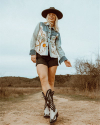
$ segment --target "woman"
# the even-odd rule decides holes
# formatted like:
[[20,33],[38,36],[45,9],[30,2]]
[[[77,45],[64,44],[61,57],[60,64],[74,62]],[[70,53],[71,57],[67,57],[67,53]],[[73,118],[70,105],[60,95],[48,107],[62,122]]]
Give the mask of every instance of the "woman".
[[50,117],[50,123],[54,122],[56,121],[58,116],[58,112],[54,104],[53,100],[54,90],[54,86],[55,74],[57,69],[58,63],[58,54],[59,56],[59,61],[60,65],[63,61],[67,67],[71,67],[71,64],[66,57],[64,52],[62,48],[61,47],[61,39],[59,31],[58,22],[58,20],[62,18],[63,16],[63,14],[58,10],[53,7],[49,7],[51,8],[42,11],[42,13],[41,13],[44,18],[46,18],[47,22],[39,22],[36,27],[32,36],[32,38],[30,44],[30,50],[31,60],[35,63],[36,63],[37,72],[39,76],[40,79],[43,92],[42,93],[45,100],[44,115],[45,119],[46,118]]

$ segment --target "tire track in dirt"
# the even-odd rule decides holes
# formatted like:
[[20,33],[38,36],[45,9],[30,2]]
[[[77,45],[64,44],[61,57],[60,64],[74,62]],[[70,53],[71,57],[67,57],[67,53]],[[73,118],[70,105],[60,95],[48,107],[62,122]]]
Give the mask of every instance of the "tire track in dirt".
[[[59,97],[58,95],[54,95],[54,102],[59,114],[58,118],[55,124],[56,125],[100,125],[100,104],[99,102],[91,101],[79,101],[73,100],[70,98]],[[5,111],[5,112],[0,119],[0,125],[49,125],[49,119],[45,119],[43,116],[44,104],[44,99],[41,92],[38,93],[28,96],[29,97],[19,102],[13,103],[12,103],[9,105],[8,106],[9,110]]]

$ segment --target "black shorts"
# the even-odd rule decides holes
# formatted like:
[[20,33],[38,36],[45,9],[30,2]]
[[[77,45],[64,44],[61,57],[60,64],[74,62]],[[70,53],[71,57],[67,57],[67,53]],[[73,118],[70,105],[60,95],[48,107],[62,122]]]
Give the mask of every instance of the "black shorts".
[[48,68],[54,66],[58,66],[59,65],[58,62],[58,58],[51,58],[49,53],[48,56],[44,56],[37,53],[36,54],[36,66],[39,64],[43,64],[48,66]]

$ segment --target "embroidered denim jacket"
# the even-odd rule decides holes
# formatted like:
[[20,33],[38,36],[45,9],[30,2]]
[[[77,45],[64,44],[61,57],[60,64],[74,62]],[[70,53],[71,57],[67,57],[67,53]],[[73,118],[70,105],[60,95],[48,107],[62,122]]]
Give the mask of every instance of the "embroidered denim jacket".
[[64,52],[62,48],[61,47],[61,40],[60,33],[54,30],[54,27],[49,27],[51,26],[47,23],[41,22],[39,22],[36,27],[32,36],[30,43],[30,53],[28,54],[32,55],[36,55],[36,52],[40,54],[41,55],[48,55],[48,50],[49,48],[50,57],[57,58],[58,58],[58,54],[60,58],[59,61],[60,65],[63,61],[68,60],[66,57]]

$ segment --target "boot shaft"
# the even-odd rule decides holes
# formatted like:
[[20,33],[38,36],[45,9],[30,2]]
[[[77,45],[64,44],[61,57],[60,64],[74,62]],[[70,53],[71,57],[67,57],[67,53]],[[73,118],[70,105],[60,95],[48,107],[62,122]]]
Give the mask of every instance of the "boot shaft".
[[50,123],[55,122],[57,120],[58,114],[57,109],[55,107],[53,100],[54,91],[53,91],[50,89],[48,89],[46,93],[46,97],[44,94],[45,93],[42,93],[44,98],[45,98],[47,104],[47,101],[50,109]]

